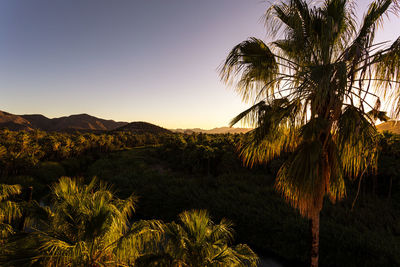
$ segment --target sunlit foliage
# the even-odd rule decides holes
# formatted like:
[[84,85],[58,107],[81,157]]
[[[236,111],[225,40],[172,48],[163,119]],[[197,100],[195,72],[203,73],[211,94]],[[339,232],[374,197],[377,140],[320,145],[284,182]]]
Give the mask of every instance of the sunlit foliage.
[[21,215],[21,208],[16,202],[12,201],[12,197],[21,194],[21,189],[19,185],[12,185],[0,184],[0,245],[3,241],[3,240],[15,232],[11,224],[13,220],[19,218]]
[[[133,221],[132,217],[135,206],[135,196],[123,200],[116,198],[109,186],[94,179],[87,185],[83,184],[81,180],[77,180],[63,177],[52,188],[52,208],[36,206],[32,215],[36,222],[33,227],[33,231],[22,237],[30,247],[26,248],[30,253],[30,259],[25,255],[17,255],[27,253],[14,245],[15,251],[10,251],[10,257],[5,259],[7,264],[17,264],[38,262],[47,266],[115,266],[133,264],[136,259],[155,247],[162,234],[162,223],[156,220],[140,221]],[[9,247],[13,248],[12,242]]]
[[150,256],[145,260],[143,258],[143,266],[176,266],[206,267],[219,266],[257,266],[258,258],[254,252],[246,245],[241,244],[234,246],[230,246],[233,240],[233,236],[232,223],[224,219],[219,224],[215,224],[211,219],[207,211],[203,210],[191,210],[179,214],[179,223],[170,223],[165,226],[165,241],[161,253]]
[[389,0],[381,0],[372,3],[359,25],[356,19],[354,2],[343,0],[328,0],[315,2],[315,6],[306,0],[282,1],[271,6],[265,14],[265,25],[274,41],[268,44],[257,38],[251,38],[234,47],[221,68],[221,76],[223,80],[234,85],[245,100],[254,101],[253,106],[232,120],[232,125],[242,120],[256,128],[240,146],[241,155],[245,163],[250,164],[269,161],[284,152],[293,152],[278,174],[276,187],[292,205],[304,215],[310,217],[321,210],[323,197],[327,195],[333,201],[341,199],[346,195],[343,177],[359,177],[366,169],[375,170],[377,163],[376,149],[377,141],[374,123],[376,119],[387,120],[385,112],[381,111],[381,102],[397,116],[400,112],[400,38],[391,44],[374,42],[375,32],[382,27],[382,18],[391,12],[398,13],[398,4]]
[[58,161],[76,157],[82,155],[103,153],[121,150],[129,148],[147,145],[156,145],[162,142],[163,138],[169,135],[135,134],[128,132],[115,132],[95,134],[96,133],[81,133],[77,132],[73,133],[49,132],[38,131],[10,131],[5,129],[0,131],[0,175],[6,176],[9,175],[24,174],[33,168],[37,167],[41,161]]
[[260,162],[267,162],[284,152],[291,152],[278,172],[275,187],[292,206],[298,209],[302,215],[311,219],[312,248],[311,253],[311,266],[318,266],[319,228],[320,213],[325,195],[333,202],[343,199],[346,194],[344,177],[355,178],[363,176],[366,171],[376,171],[377,163],[377,131],[374,124],[377,119],[384,120],[388,118],[381,108],[381,104],[394,116],[400,116],[400,37],[391,44],[387,42],[379,43],[374,42],[375,32],[382,27],[383,18],[390,13],[399,14],[399,4],[394,0],[378,0],[371,3],[359,26],[355,14],[355,2],[348,0],[328,0],[312,2],[303,0],[278,1],[270,6],[265,15],[265,26],[274,41],[268,44],[257,38],[251,38],[239,44],[232,49],[221,68],[221,77],[227,84],[233,84],[244,100],[252,101],[253,106],[233,119],[231,125],[241,121],[247,122],[255,128],[250,134],[251,138],[239,146],[244,162],[249,165]]

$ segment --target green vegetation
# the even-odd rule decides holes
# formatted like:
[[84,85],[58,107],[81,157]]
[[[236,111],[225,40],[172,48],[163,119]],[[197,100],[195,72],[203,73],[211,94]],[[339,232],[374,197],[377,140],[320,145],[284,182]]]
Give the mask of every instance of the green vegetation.
[[378,165],[377,156],[378,139],[375,125],[376,119],[387,120],[386,112],[381,111],[381,102],[395,103],[385,109],[396,115],[400,115],[400,37],[391,44],[374,42],[375,34],[382,24],[383,17],[390,12],[398,14],[398,2],[389,0],[380,0],[371,3],[359,26],[355,16],[356,6],[353,1],[341,0],[329,0],[313,2],[301,0],[284,0],[270,6],[265,16],[266,28],[273,40],[269,45],[256,38],[251,38],[235,46],[229,54],[221,69],[221,77],[228,84],[233,84],[243,99],[255,104],[232,120],[231,125],[243,120],[256,129],[239,145],[241,156],[246,164],[268,162],[284,153],[289,153],[277,174],[275,187],[285,200],[311,222],[311,237],[310,266],[318,266],[319,248],[320,214],[326,197],[333,203],[344,198],[346,194],[346,178],[353,181],[369,171],[375,171]]
[[[0,183],[21,184],[23,189],[33,185],[33,199],[41,203],[53,206],[55,198],[48,186],[60,180],[60,176],[83,177],[89,185],[93,176],[114,186],[106,189],[114,195],[111,204],[117,199],[129,199],[132,194],[138,199],[135,209],[135,216],[128,222],[155,221],[172,222],[179,214],[186,210],[208,210],[212,221],[218,222],[227,217],[235,227],[235,240],[247,244],[261,255],[272,257],[289,266],[302,265],[307,262],[309,236],[308,231],[308,222],[286,204],[276,192],[274,188],[275,176],[286,156],[274,160],[269,163],[251,168],[243,167],[236,153],[236,144],[245,139],[246,135],[216,135],[196,134],[192,135],[174,134],[148,138],[158,140],[160,145],[134,148],[125,147],[121,150],[102,152],[96,149],[86,151],[75,157],[73,153],[68,157],[49,161],[49,156],[41,154],[44,160],[36,160],[37,164],[22,171],[13,171],[2,175]],[[368,173],[362,178],[359,191],[357,182],[346,181],[347,198],[334,206],[327,201],[321,215],[321,253],[320,262],[322,266],[395,266],[400,264],[400,206],[400,174],[397,167],[400,162],[400,136],[386,133],[379,138],[379,165],[377,174]],[[36,259],[40,255],[35,248],[39,241],[39,236],[30,235],[30,243],[19,229],[20,221],[17,216],[11,224],[15,233],[8,240],[10,253],[0,258],[10,260],[17,258],[22,253]],[[156,261],[171,259],[164,250],[158,250],[137,259],[135,265],[147,265],[150,259]],[[26,230],[39,227],[45,233],[53,232],[52,220],[47,220],[47,226],[28,216]],[[21,138],[10,139],[5,149],[20,147]],[[21,197],[6,197],[25,210]],[[6,132],[6,134],[36,136],[31,132]],[[45,218],[49,215],[42,210],[34,209],[31,214],[37,214]],[[77,231],[76,236],[67,231],[73,240],[82,240]],[[59,133],[42,133],[46,136],[59,136]],[[352,205],[358,191],[360,192],[352,210]],[[26,240],[21,242],[21,234]],[[47,147],[44,140],[42,146]]]
[[[128,146],[142,146],[147,143],[152,147],[160,142],[168,143],[176,137],[172,135],[151,135],[135,136],[129,133],[118,132],[106,135],[84,134],[69,134],[38,132],[11,132],[6,130],[1,133],[2,140],[1,183],[21,183],[25,187],[34,186],[34,202],[22,202],[21,188],[14,185],[2,185],[1,212],[2,241],[4,248],[0,254],[1,266],[21,266],[33,264],[43,266],[150,266],[181,266],[186,263],[192,266],[216,266],[220,265],[239,266],[254,266],[258,259],[254,252],[246,245],[232,246],[233,236],[232,225],[224,218],[220,224],[214,224],[206,211],[187,211],[180,214],[181,224],[170,223],[165,224],[161,221],[152,219],[133,221],[132,217],[136,204],[136,197],[131,193],[137,190],[130,182],[123,186],[125,171],[136,164],[145,167],[137,160],[140,152],[149,153],[148,148],[129,150]],[[116,182],[118,196],[108,185],[87,179],[88,185],[84,184],[82,178],[77,180],[61,176],[67,175],[89,177],[98,176],[110,182]],[[152,171],[138,169],[136,180],[151,185],[146,179]],[[181,246],[179,242],[172,242],[173,238],[189,241],[187,245]],[[189,208],[184,206],[171,216],[175,218],[177,214]],[[205,249],[199,255],[195,246],[200,246]],[[8,160],[14,156],[15,160],[11,165]],[[37,203],[47,203],[49,208]],[[154,203],[153,210],[161,203]],[[187,250],[187,246],[193,246],[191,250]],[[117,166],[118,172],[111,169]],[[49,190],[49,184],[54,184]],[[197,227],[192,229],[190,225]]]
[[[130,221],[135,207],[135,198],[131,196],[123,200],[116,198],[113,193],[106,184],[92,180],[90,184],[85,185],[80,181],[69,179],[71,178],[63,177],[51,188],[52,194],[51,206],[43,208],[37,205],[31,208],[30,216],[33,221],[30,226],[31,230],[18,242],[26,241],[25,251],[17,247],[12,242],[5,248],[9,257],[4,264],[13,265],[20,265],[35,262],[47,266],[120,266],[132,263],[149,249],[151,244],[155,245],[161,232],[161,223],[157,221]],[[26,250],[30,251],[29,256],[26,255]]]
[[[125,199],[118,199],[106,183],[98,183],[94,178],[87,186],[80,180],[63,177],[51,188],[51,202],[49,207],[42,207],[36,202],[25,207],[30,221],[26,232],[22,228],[15,234],[10,236],[14,231],[12,225],[12,216],[7,222],[9,236],[3,236],[3,248],[0,254],[0,265],[5,266],[29,266],[33,265],[42,266],[192,266],[197,267],[208,266],[256,266],[259,257],[246,245],[229,246],[233,239],[232,225],[227,220],[222,220],[220,224],[214,225],[206,211],[186,211],[180,214],[180,224],[172,223],[165,224],[158,220],[145,220],[133,221],[132,216],[135,208],[136,198],[132,195]],[[10,192],[18,187],[2,186]],[[9,214],[9,210],[3,214]]]
[[[102,153],[147,145],[157,145],[163,141],[163,135],[143,134],[139,135],[128,132],[118,132],[98,134],[90,133],[68,133],[36,131],[16,131],[2,130],[0,133],[0,157],[1,175],[4,176],[28,173],[41,162],[54,161],[58,162],[75,158],[91,156],[96,157]],[[70,161],[69,164],[74,164]]]
[[224,219],[218,224],[214,224],[206,210],[183,211],[179,216],[179,223],[172,222],[165,226],[165,239],[161,251],[155,254],[144,257],[140,260],[140,265],[147,266],[159,266],[160,264],[164,266],[191,266],[195,267],[218,266],[257,266],[258,258],[252,250],[246,245],[240,244],[234,247],[230,247],[229,245],[233,239],[232,223]]
[[21,216],[21,210],[18,204],[10,199],[12,196],[19,195],[21,192],[20,186],[16,185],[10,185],[0,184],[0,244],[2,244],[6,238],[13,234],[14,230],[11,224],[13,221]]

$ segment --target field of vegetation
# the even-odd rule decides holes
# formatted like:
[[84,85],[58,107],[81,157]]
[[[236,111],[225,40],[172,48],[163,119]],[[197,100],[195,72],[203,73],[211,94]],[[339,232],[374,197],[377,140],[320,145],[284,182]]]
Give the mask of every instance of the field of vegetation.
[[[102,134],[82,133],[51,133],[38,131],[18,132],[3,130],[0,134],[0,156],[1,184],[18,184],[22,187],[7,193],[2,187],[0,202],[6,203],[7,198],[17,205],[18,210],[11,219],[1,218],[2,231],[1,242],[5,249],[0,256],[3,265],[18,266],[31,262],[63,265],[67,263],[90,266],[110,265],[123,263],[150,266],[150,262],[161,264],[177,259],[195,262],[188,251],[182,252],[178,244],[168,243],[172,234],[189,235],[182,232],[186,223],[211,218],[214,223],[207,223],[209,227],[226,229],[221,242],[211,238],[206,242],[223,243],[214,254],[225,250],[231,244],[231,255],[226,255],[218,260],[235,259],[245,265],[253,263],[256,258],[250,248],[263,257],[273,258],[285,265],[307,265],[310,238],[308,230],[309,223],[284,201],[274,188],[275,176],[286,155],[267,164],[251,168],[244,168],[236,153],[236,145],[245,135],[168,134],[158,135],[135,135],[128,132]],[[347,185],[348,190],[346,199],[334,205],[327,201],[321,215],[320,266],[400,266],[400,173],[398,167],[400,163],[400,136],[385,133],[380,138],[379,166],[377,172],[364,175],[360,183],[356,181]],[[119,228],[103,222],[118,215],[110,207],[119,206],[126,214],[118,214]],[[97,240],[112,228],[113,235],[102,244]],[[33,200],[29,202],[29,187],[33,188]],[[101,196],[98,203],[92,203],[96,195]],[[129,241],[116,241],[126,237],[131,233]],[[233,227],[235,243],[230,242]],[[84,212],[88,217],[76,219]],[[111,188],[98,181],[108,182]],[[233,245],[237,242],[249,245]],[[77,258],[87,261],[78,263]],[[98,229],[89,233],[87,229]],[[72,180],[64,176],[77,178]],[[104,207],[104,211],[95,207]],[[190,266],[207,266],[203,264]]]

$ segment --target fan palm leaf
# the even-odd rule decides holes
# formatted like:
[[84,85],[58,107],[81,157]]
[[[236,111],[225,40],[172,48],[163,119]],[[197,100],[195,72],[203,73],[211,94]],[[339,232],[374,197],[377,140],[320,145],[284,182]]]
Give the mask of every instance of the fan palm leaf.
[[107,184],[100,182],[94,179],[88,184],[84,184],[82,179],[73,179],[63,176],[58,182],[52,186],[52,203],[51,208],[44,208],[37,205],[32,208],[35,212],[36,221],[33,226],[34,231],[23,237],[26,241],[36,240],[26,249],[32,253],[25,263],[39,262],[47,266],[125,266],[134,263],[136,259],[149,251],[159,243],[163,229],[162,223],[156,220],[144,221],[132,221],[132,217],[136,203],[136,197],[132,196],[126,199],[118,199]]
[[[383,18],[390,13],[398,14],[400,5],[394,0],[378,0],[371,3],[359,25],[355,18],[355,5],[353,1],[345,0],[329,0],[319,1],[312,4],[303,0],[290,0],[279,2],[270,6],[265,15],[265,23],[270,36],[276,40],[267,44],[254,37],[241,43],[232,49],[221,68],[221,78],[236,89],[245,100],[251,101],[255,104],[232,120],[232,125],[241,121],[255,128],[238,146],[243,161],[248,165],[269,161],[284,152],[291,154],[279,170],[276,181],[276,188],[290,204],[299,210],[301,214],[311,219],[314,225],[313,236],[314,240],[311,255],[312,266],[318,266],[318,238],[319,216],[324,197],[329,197],[333,202],[342,199],[346,194],[344,177],[355,179],[367,170],[374,171],[377,165],[377,132],[374,123],[377,118],[387,120],[385,109],[393,116],[400,115],[400,38],[388,45],[388,42],[376,43],[374,39],[376,31],[382,26]],[[258,56],[264,50],[264,55]]]
[[11,198],[17,195],[21,194],[21,187],[18,185],[14,185],[0,184],[0,242],[5,238],[7,238],[11,234],[15,232],[11,224],[14,219],[18,218],[22,215],[21,208],[19,204],[11,200]]
[[233,236],[232,223],[227,220],[223,219],[219,224],[215,224],[211,219],[207,211],[203,210],[184,211],[179,216],[179,223],[170,223],[165,226],[165,238],[163,246],[158,254],[144,256],[140,261],[140,266],[177,266],[203,267],[207,266],[211,267],[222,266],[256,266],[258,261],[256,254],[246,245],[241,244],[236,246],[230,246],[233,240]]

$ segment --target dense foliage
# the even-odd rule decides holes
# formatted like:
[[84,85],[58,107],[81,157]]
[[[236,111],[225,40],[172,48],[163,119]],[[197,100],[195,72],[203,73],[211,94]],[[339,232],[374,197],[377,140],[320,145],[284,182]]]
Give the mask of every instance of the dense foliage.
[[70,133],[35,131],[16,131],[2,130],[0,133],[0,175],[6,176],[10,174],[22,174],[42,161],[59,161],[83,155],[120,150],[132,147],[147,145],[154,145],[159,144],[162,139],[161,135],[144,134],[140,135],[134,134],[130,132],[119,132],[98,134],[90,133]]
[[8,183],[18,183],[27,186],[33,185],[35,188],[34,195],[41,195],[46,193],[47,187],[50,183],[57,181],[59,177],[66,175],[76,176],[84,171],[88,165],[98,159],[101,154],[136,147],[152,145],[158,145],[163,142],[167,135],[141,134],[140,135],[129,132],[93,133],[70,133],[35,131],[18,131],[0,130],[0,176],[4,182],[8,182],[8,177],[14,177]]
[[[79,154],[72,154],[57,159],[52,152],[37,154],[36,163],[23,169],[2,173],[0,183],[21,185],[23,191],[33,185],[33,199],[45,205],[55,205],[55,199],[49,187],[63,176],[83,177],[88,185],[94,176],[113,185],[113,199],[128,199],[133,193],[139,200],[136,210],[133,222],[152,220],[173,221],[184,210],[208,210],[214,223],[228,217],[234,225],[236,240],[245,243],[262,255],[275,258],[283,263],[301,265],[307,261],[308,222],[286,205],[274,190],[274,178],[284,158],[277,159],[265,165],[250,169],[243,166],[236,152],[236,145],[245,135],[238,135],[173,134],[160,136],[148,136],[148,140],[158,140],[143,148],[143,143],[133,143],[111,149],[101,149],[95,144],[96,148],[84,150]],[[370,173],[364,176],[360,183],[348,183],[348,200],[339,203],[334,207],[328,203],[321,215],[322,266],[394,266],[400,264],[400,206],[400,174],[397,167],[400,163],[400,137],[386,133],[380,137],[380,152],[377,176]],[[48,138],[41,140],[41,147],[49,147],[50,141],[59,138],[79,139],[80,134],[40,133]],[[46,220],[47,226],[30,219],[25,223],[29,227],[41,227],[48,233],[58,233],[53,220]],[[29,242],[14,241],[13,245],[21,250],[17,253],[38,257],[37,251],[28,246]],[[0,142],[7,153],[21,146],[21,138],[10,138],[8,142]],[[22,210],[18,210],[14,219],[13,238],[19,237]],[[38,132],[13,132],[3,131],[0,136],[36,136]],[[22,198],[9,195],[6,199],[18,204],[18,208],[24,209]],[[82,240],[81,234],[86,230],[79,230],[71,239],[77,241]],[[154,259],[154,250],[150,257],[142,257],[138,264]],[[157,251],[159,260],[173,252]],[[110,139],[118,139],[121,133],[115,133]],[[358,191],[359,192],[353,211],[352,205]],[[43,236],[37,236],[33,240],[38,243]],[[41,219],[49,215],[41,211]],[[57,213],[61,219],[67,213]],[[71,236],[71,230],[62,231]],[[84,243],[91,242],[89,237]],[[83,133],[84,137],[92,134]],[[176,220],[176,225],[182,224]],[[142,147],[132,148],[137,145]]]
[[[1,235],[2,249],[0,253],[0,266],[93,266],[190,266],[197,267],[210,266],[256,266],[259,257],[246,245],[231,246],[233,239],[233,233],[230,222],[222,220],[220,224],[214,224],[206,211],[186,211],[179,215],[181,224],[171,223],[165,224],[161,221],[155,220],[145,220],[133,221],[132,217],[136,201],[133,195],[125,199],[118,199],[107,184],[97,182],[95,178],[87,185],[78,180],[66,177],[62,177],[51,189],[52,200],[50,207],[44,207],[36,202],[25,205],[25,211],[30,220],[28,227],[24,227],[14,234],[12,215],[7,219],[9,231],[8,235]],[[0,198],[7,198],[10,194],[4,189]],[[9,211],[1,210],[1,215],[8,215]],[[8,187],[9,193],[12,188]],[[13,205],[17,204],[11,201]]]

